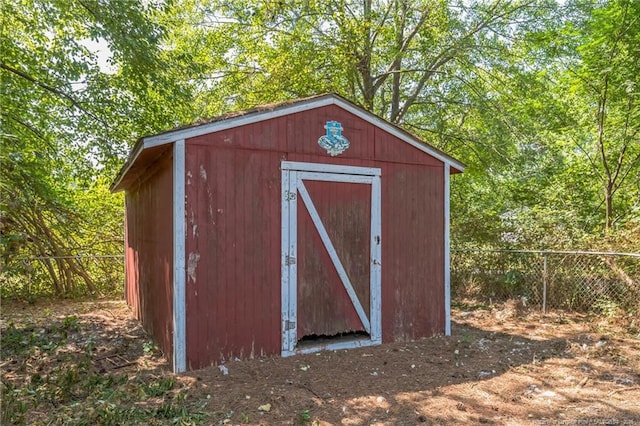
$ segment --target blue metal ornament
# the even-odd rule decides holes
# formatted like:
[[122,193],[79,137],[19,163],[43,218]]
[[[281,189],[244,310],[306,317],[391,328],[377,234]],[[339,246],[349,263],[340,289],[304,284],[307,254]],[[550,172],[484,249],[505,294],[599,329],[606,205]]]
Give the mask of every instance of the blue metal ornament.
[[334,121],[328,121],[324,127],[326,130],[326,135],[321,136],[318,140],[318,144],[328,152],[332,157],[340,154],[350,147],[350,143],[342,134],[343,129],[340,122]]

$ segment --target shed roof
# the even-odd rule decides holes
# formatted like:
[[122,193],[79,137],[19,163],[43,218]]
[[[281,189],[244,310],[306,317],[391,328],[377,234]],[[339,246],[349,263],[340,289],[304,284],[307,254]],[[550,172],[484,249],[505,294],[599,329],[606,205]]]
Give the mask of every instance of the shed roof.
[[425,153],[449,165],[453,173],[464,171],[465,165],[442,151],[428,144],[419,138],[396,125],[358,106],[336,94],[326,94],[300,99],[273,104],[262,105],[251,109],[235,112],[212,118],[199,120],[189,125],[178,127],[158,134],[143,137],[138,140],[131,151],[128,158],[111,185],[111,192],[117,192],[125,189],[144,171],[135,169],[134,165],[139,162],[149,164],[162,155],[170,148],[170,144],[178,140],[190,138],[296,113],[330,105],[335,105],[384,130]]

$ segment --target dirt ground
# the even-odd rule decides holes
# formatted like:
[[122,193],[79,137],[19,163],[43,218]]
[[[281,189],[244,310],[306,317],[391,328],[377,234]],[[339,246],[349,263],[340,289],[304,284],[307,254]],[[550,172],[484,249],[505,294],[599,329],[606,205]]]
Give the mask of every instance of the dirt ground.
[[[136,384],[171,376],[172,392],[181,392],[190,407],[201,407],[205,413],[197,422],[202,424],[319,425],[407,425],[494,424],[498,425],[583,424],[640,424],[640,325],[637,318],[608,318],[558,312],[545,314],[519,309],[513,302],[498,306],[457,308],[453,310],[452,337],[441,336],[408,343],[397,343],[353,350],[328,352],[285,358],[273,357],[229,362],[224,365],[174,376],[162,354],[153,350],[149,339],[121,300],[28,305],[14,302],[2,305],[1,328],[5,334],[9,325],[45,335],[48,325],[72,316],[77,323],[63,348],[66,353],[87,353],[86,342],[90,340],[91,368],[98,373],[120,376]],[[15,385],[33,379],[34,370],[47,372],[47,364],[70,358],[31,356],[28,360],[5,354],[0,364],[3,382]],[[25,423],[44,422],[60,405],[42,403],[25,412]],[[82,401],[75,401],[75,410],[82,410]]]

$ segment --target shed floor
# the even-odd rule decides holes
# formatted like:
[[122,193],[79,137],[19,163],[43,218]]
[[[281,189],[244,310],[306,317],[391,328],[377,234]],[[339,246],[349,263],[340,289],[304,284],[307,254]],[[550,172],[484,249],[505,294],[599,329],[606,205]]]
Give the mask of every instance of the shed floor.
[[347,332],[331,336],[323,335],[315,335],[305,336],[298,340],[296,347],[298,349],[302,349],[341,343],[344,343],[370,340],[370,336],[368,333],[360,331],[353,332]]

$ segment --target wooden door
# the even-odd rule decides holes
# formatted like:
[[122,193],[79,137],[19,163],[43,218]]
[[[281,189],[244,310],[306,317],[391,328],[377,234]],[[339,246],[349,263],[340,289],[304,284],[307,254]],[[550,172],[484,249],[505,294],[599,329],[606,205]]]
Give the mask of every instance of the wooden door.
[[297,162],[282,162],[282,354],[304,353],[325,349],[337,349],[377,344],[381,342],[381,226],[380,169]]

